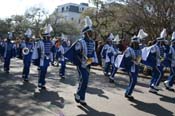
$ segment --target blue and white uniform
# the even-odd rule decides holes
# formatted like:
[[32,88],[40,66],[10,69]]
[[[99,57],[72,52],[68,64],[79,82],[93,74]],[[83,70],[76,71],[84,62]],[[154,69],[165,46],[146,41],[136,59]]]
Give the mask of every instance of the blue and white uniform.
[[166,58],[165,47],[163,45],[157,44],[158,47],[160,52],[160,66],[158,66],[159,69],[161,73],[161,75],[156,81],[155,86],[158,87],[164,74],[164,70],[163,72],[164,66],[163,62]]
[[172,37],[172,41],[171,39],[172,45],[170,46],[169,53],[167,56],[170,62],[170,74],[168,78],[164,83],[165,87],[169,90],[175,90],[172,88],[174,83],[175,77],[175,43],[174,45],[175,41],[175,32],[173,32]]
[[76,57],[79,57],[81,63],[78,65],[77,66],[78,71],[79,75],[79,86],[77,91],[77,95],[79,95],[80,99],[81,100],[85,100],[85,95],[88,83],[90,70],[90,65],[92,64],[87,64],[87,59],[92,59],[92,62],[90,63],[98,63],[98,61],[95,50],[95,42],[92,40],[90,40],[86,38],[82,39],[81,39],[76,43],[75,47],[76,55],[79,55]]
[[[166,29],[163,29],[163,30],[160,35],[161,36],[156,39],[157,41],[157,43],[152,46],[150,52],[149,57],[150,55],[150,61],[152,61],[151,65],[152,65],[153,70],[152,71],[152,79],[151,79],[149,92],[157,93],[157,92],[160,88],[158,86],[160,83],[161,79],[163,76],[163,67],[164,69],[163,62],[164,60],[166,55],[165,53],[165,49],[163,45],[163,43],[165,40],[167,34],[166,33]],[[147,60],[149,60],[148,58]]]
[[108,45],[106,51],[106,52],[105,56],[106,54],[105,59],[105,64],[104,73],[107,77],[108,76],[110,71],[111,71],[110,68],[111,64],[112,66],[114,62],[114,60],[116,53],[113,47],[113,45]]
[[86,15],[85,22],[85,26],[82,32],[84,35],[85,36],[81,39],[75,42],[72,46],[64,55],[67,59],[77,66],[77,68],[79,76],[79,84],[77,92],[74,94],[76,102],[81,104],[82,105],[86,105],[85,98],[85,94],[87,89],[89,77],[90,71],[90,67],[92,63],[98,63],[98,61],[95,49],[95,43],[92,39],[93,31],[92,27],[92,23],[91,19],[87,16]]
[[163,46],[161,46],[157,44],[156,44],[151,48],[150,52],[152,56],[151,59],[155,61],[153,68],[152,74],[152,78],[150,84],[150,91],[154,90],[153,89],[157,90],[157,87],[159,84],[163,75],[163,68],[162,59],[164,59],[164,50]]
[[167,81],[164,82],[166,86],[168,89],[172,88],[175,78],[175,45],[174,45],[170,47],[169,56],[169,58],[171,61],[170,74],[167,80]]
[[61,64],[61,66],[59,72],[60,77],[64,78],[65,76],[66,60],[65,62],[64,53],[65,53],[64,49],[62,45],[61,45],[57,48],[56,49],[56,58]]
[[118,69],[119,68],[115,66],[115,62],[119,62],[117,60],[117,56],[123,52],[120,52],[118,48],[113,49],[115,50],[114,58],[114,62],[112,66],[111,75],[109,78],[111,79],[109,80],[114,80],[114,77]]
[[4,41],[2,40],[0,40],[0,60],[3,60],[4,50]]
[[38,86],[41,87],[45,87],[46,82],[45,80],[48,67],[50,64],[50,63],[53,59],[53,55],[51,51],[51,50],[53,46],[51,41],[49,40],[44,39],[40,41],[39,40],[38,46],[41,52],[40,51],[39,57],[40,55],[39,68],[40,68],[39,75]]
[[125,64],[127,64],[126,68],[125,66],[127,72],[128,72],[130,78],[130,82],[129,85],[126,90],[125,95],[129,95],[129,97],[132,93],[137,82],[138,72],[138,65],[135,63],[133,62],[137,59],[141,57],[141,51],[140,49],[136,50],[132,49],[134,48],[128,47],[124,53],[125,60]]
[[10,61],[13,56],[14,58],[15,52],[15,48],[13,43],[8,39],[5,43],[4,46],[4,71],[8,73],[9,73],[10,67]]
[[32,42],[24,42],[24,44],[23,42],[21,46],[23,50],[24,49],[28,49],[29,50],[28,54],[23,53],[23,63],[24,67],[23,65],[23,71],[22,76],[24,80],[28,80],[30,71],[30,67],[32,59],[33,49],[34,46]]

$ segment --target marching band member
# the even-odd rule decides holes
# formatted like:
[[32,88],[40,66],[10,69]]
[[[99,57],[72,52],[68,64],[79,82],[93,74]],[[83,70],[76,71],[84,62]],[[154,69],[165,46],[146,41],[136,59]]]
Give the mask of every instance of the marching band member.
[[114,83],[114,77],[118,69],[115,65],[115,62],[117,62],[117,56],[118,54],[122,54],[121,50],[120,52],[118,47],[117,44],[120,40],[119,37],[119,35],[117,35],[114,39],[113,45],[114,44],[113,46],[115,51],[114,58],[114,63],[112,64],[112,68],[110,77],[109,78],[109,82]]
[[67,38],[62,32],[61,36],[61,40],[62,46],[63,47],[65,52],[69,49],[70,45],[70,42],[69,44],[70,41],[69,42]]
[[161,36],[157,38],[157,40],[156,44],[153,45],[150,51],[150,52],[152,56],[151,58],[150,56],[151,60],[151,61],[155,61],[151,64],[153,65],[154,63],[152,74],[152,78],[150,84],[150,88],[149,92],[156,93],[157,93],[158,89],[159,90],[158,86],[162,77],[163,73],[163,66],[162,62],[164,59],[164,46],[163,48],[164,39],[166,35],[166,29],[163,29],[163,30],[160,35]]
[[16,51],[16,58],[22,59],[22,46],[21,46],[24,42],[20,39],[23,39],[18,37],[17,36],[15,45]]
[[[146,38],[147,36],[148,38],[148,34],[147,33],[142,30],[144,29],[140,29],[137,36],[138,40],[138,42],[140,42],[140,40],[142,40]],[[114,66],[112,67],[114,67],[111,73],[111,74],[110,78],[113,79],[114,79],[115,73],[116,73],[118,68],[121,68],[117,66],[118,62],[118,58],[116,58],[115,61]],[[138,48],[139,52],[142,48],[140,45],[139,43],[139,46],[139,50]],[[121,54],[121,51],[118,51],[117,53],[118,55]],[[124,66],[123,68],[125,68]],[[118,36],[118,38],[119,38],[119,37]],[[140,54],[139,53],[139,55],[140,55]]]
[[171,45],[169,51],[169,53],[168,57],[171,65],[170,68],[170,74],[167,80],[163,82],[165,83],[164,84],[166,88],[167,89],[173,91],[175,90],[172,88],[175,78],[175,32],[173,32],[172,36]]
[[125,97],[132,100],[133,99],[135,98],[131,95],[137,82],[138,72],[138,66],[140,62],[141,58],[141,50],[139,46],[139,41],[140,41],[138,37],[135,36],[131,38],[131,45],[125,50],[124,54],[125,64],[125,68],[128,73],[130,78],[130,82],[128,87],[127,88],[125,93]]
[[92,23],[91,19],[87,16],[85,19],[85,27],[82,31],[84,35],[83,38],[74,43],[70,49],[65,53],[65,57],[67,58],[77,66],[79,77],[79,86],[77,92],[74,96],[75,96],[75,100],[78,104],[79,103],[83,105],[86,105],[85,99],[85,95],[88,84],[91,63],[98,63],[98,60],[96,54],[95,47],[95,43],[93,39],[93,34]]
[[148,36],[149,35],[145,32],[144,31],[143,29],[140,29],[137,36],[140,40],[140,45],[139,43],[140,49],[144,49],[142,48],[146,47],[145,40]]
[[10,61],[13,56],[14,58],[15,52],[14,44],[11,42],[11,40],[13,37],[13,33],[12,32],[8,32],[8,36],[7,40],[4,45],[4,71],[7,73],[9,73],[10,67],[9,68],[10,64]]
[[[105,76],[109,76],[110,74],[109,75],[110,70],[110,66],[114,63],[114,57],[116,54],[116,53],[113,47],[112,42],[112,41],[114,38],[113,34],[112,33],[108,36],[107,40],[107,44],[105,45],[104,46],[101,52],[102,58],[105,58],[105,62],[104,73]],[[109,79],[111,80],[110,77]]]
[[41,37],[37,36],[35,39],[34,43],[33,41],[34,45],[33,48],[32,61],[33,65],[37,66],[38,68],[39,71],[40,64],[40,60],[41,56],[39,55],[41,55],[41,51],[40,46]]
[[[146,46],[145,41],[148,36],[148,35],[146,32],[145,33],[143,29],[140,29],[137,36],[139,38],[140,42],[139,46],[141,50],[143,50]],[[143,72],[141,73],[147,72],[148,66],[145,65],[143,68],[143,66],[139,66],[139,72]],[[144,52],[142,52],[142,53],[143,53]]]
[[61,63],[61,66],[59,72],[59,76],[63,79],[65,79],[65,71],[66,65],[64,55],[64,49],[61,43],[61,41],[59,38],[56,42],[55,48],[56,46],[56,60]]
[[103,46],[100,54],[102,59],[102,67],[104,71],[105,66],[105,62],[107,49],[109,46],[110,40],[109,42],[107,38],[106,44],[104,45]]
[[23,66],[24,64],[23,68],[22,77],[24,80],[24,82],[28,82],[28,77],[29,79],[28,75],[29,77],[30,67],[32,58],[33,48],[33,44],[34,43],[30,42],[31,36],[32,38],[32,33],[31,29],[28,29],[25,34],[25,42],[21,44],[22,49],[23,61]]
[[53,66],[55,66],[59,67],[59,62],[61,55],[60,51],[59,53],[58,51],[61,44],[61,38],[57,37],[56,38],[54,45],[54,50],[55,48],[54,53],[54,57]]
[[37,55],[40,56],[39,65],[39,74],[38,87],[42,89],[46,89],[45,85],[46,83],[45,79],[46,77],[47,70],[50,63],[53,59],[52,50],[53,46],[51,41],[50,38],[51,38],[50,34],[53,30],[50,24],[49,23],[46,27],[46,29],[43,35],[43,39],[39,41],[39,45],[38,46],[40,50],[39,54]]
[[0,61],[3,61],[3,56],[4,52],[3,54],[4,50],[4,41],[1,37],[0,40]]

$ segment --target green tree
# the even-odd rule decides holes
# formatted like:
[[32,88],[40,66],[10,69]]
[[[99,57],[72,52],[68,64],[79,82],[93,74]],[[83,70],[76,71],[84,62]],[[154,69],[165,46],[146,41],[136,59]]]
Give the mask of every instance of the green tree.
[[30,27],[32,26],[30,21],[28,20],[27,19],[25,16],[21,15],[15,15],[11,16],[11,18],[13,23],[13,27],[12,28],[14,29],[12,29],[15,33],[15,34],[19,35],[25,33],[25,32],[28,28],[32,28]]
[[48,11],[47,13],[46,9],[38,7],[31,7],[25,11],[25,16],[31,23],[31,28],[32,26],[36,36],[37,35],[38,35],[43,27],[44,27],[43,21],[48,18]]
[[45,20],[45,23],[49,22],[52,26],[54,31],[54,35],[61,35],[61,33],[63,33],[69,35],[78,35],[80,31],[79,27],[76,25],[77,24],[71,21],[66,21],[64,16],[63,16],[59,13],[57,9],[55,9],[55,11],[51,14],[47,20]]

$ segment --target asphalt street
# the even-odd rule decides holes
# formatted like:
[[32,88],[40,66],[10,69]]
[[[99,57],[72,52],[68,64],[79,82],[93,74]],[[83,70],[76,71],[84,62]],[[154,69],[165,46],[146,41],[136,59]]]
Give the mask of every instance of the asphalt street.
[[175,116],[175,92],[169,91],[165,89],[162,83],[161,84],[162,90],[159,91],[158,94],[153,94],[148,92],[149,88],[149,79],[143,78],[138,77],[138,83],[135,88],[133,95],[136,100],[130,101],[124,97],[125,88],[127,87],[129,79],[130,78],[126,75],[117,74],[115,78],[115,83],[113,84],[109,83],[107,77],[103,76],[103,71],[99,70],[92,69],[91,71],[88,90],[87,89],[86,100],[88,106],[84,107],[74,101],[74,93],[76,92],[78,81],[78,74],[76,69],[73,65],[68,65],[66,71],[66,79],[62,80],[59,76],[59,67],[50,66],[48,71],[47,78],[46,90],[39,90],[37,87],[38,76],[37,67],[32,65],[31,68],[30,79],[29,83],[23,83],[22,76],[22,61],[17,59],[12,59],[11,65],[10,74],[3,73],[3,65],[4,64],[0,63],[0,116]]

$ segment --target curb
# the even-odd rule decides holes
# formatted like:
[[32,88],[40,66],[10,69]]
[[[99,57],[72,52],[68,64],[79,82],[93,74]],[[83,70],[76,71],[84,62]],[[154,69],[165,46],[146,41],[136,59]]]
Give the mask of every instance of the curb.
[[[99,66],[91,66],[91,70],[92,69],[100,71],[103,71],[103,69]],[[138,76],[142,78],[151,79],[151,76],[147,76],[143,74],[139,73],[139,75]],[[118,70],[116,74],[119,73],[117,74],[125,75],[129,75],[125,72],[120,70]],[[76,65],[70,64],[72,63],[67,63],[67,65],[74,66]]]
[[[143,73],[139,73],[138,76],[139,77],[147,79],[151,79],[152,77],[147,75],[141,74]],[[91,69],[102,71],[103,71],[101,67],[99,66],[91,66]],[[118,70],[116,74],[127,75],[129,75],[127,73],[121,70]],[[168,79],[169,73],[164,73],[164,78],[163,76],[162,81],[165,81],[166,79],[167,77]],[[67,63],[67,65],[76,66],[70,63]]]

